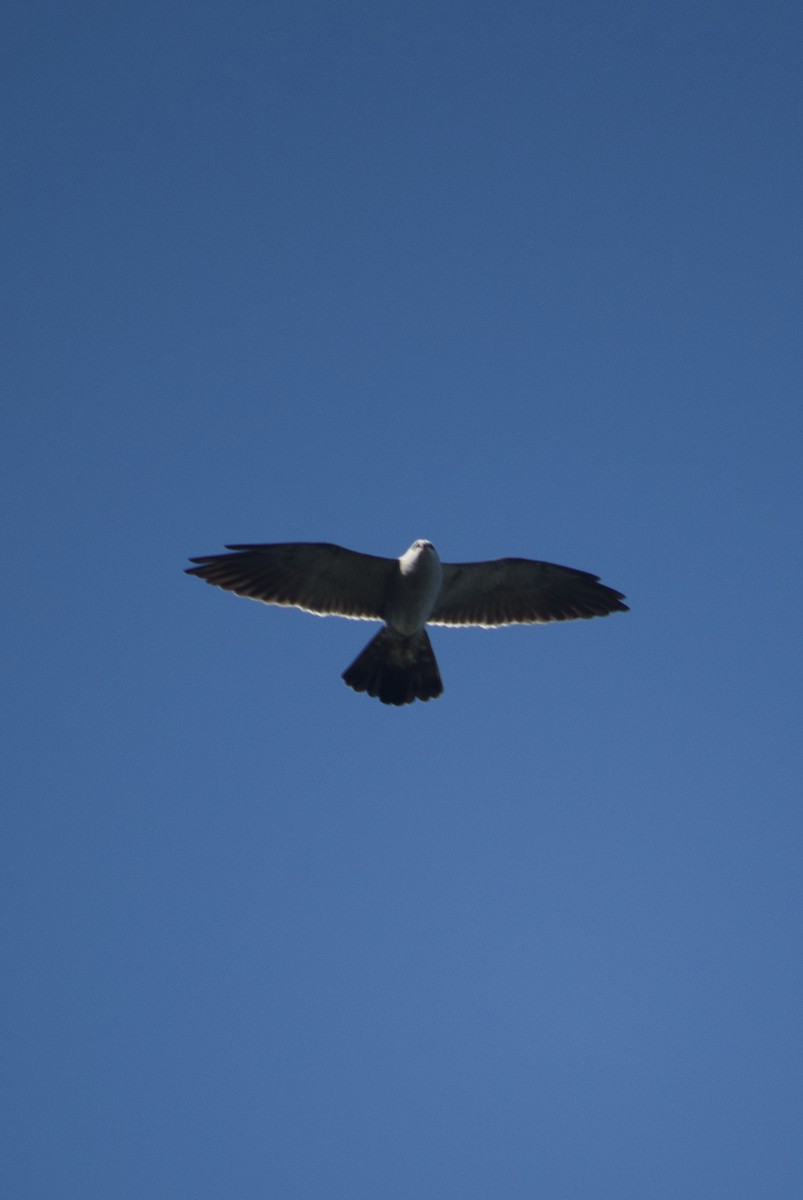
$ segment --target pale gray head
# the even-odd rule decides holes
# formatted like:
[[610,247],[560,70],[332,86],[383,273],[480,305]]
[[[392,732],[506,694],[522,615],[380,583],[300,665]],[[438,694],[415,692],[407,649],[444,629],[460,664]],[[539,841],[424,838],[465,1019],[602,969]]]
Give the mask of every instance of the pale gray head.
[[440,571],[440,560],[433,544],[428,539],[417,539],[399,559],[403,574],[412,572],[420,574],[424,570],[429,574]]

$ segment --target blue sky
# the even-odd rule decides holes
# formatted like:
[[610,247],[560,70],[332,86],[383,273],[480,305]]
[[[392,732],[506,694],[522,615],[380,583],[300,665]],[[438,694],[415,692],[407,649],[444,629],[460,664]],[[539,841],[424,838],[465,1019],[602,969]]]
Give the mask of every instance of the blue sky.
[[[650,1200],[796,1200],[802,1187],[800,601],[801,16],[797,4],[477,3],[124,3],[10,4],[3,53],[3,474],[8,642],[3,870],[6,1119],[3,1194],[22,1199],[248,1198]],[[399,711],[348,691],[339,678],[373,627],[250,604],[183,576],[185,560],[232,542],[322,540],[392,556],[429,537],[447,562],[521,554],[591,570],[628,595],[632,613],[550,627],[432,632],[446,693]]]

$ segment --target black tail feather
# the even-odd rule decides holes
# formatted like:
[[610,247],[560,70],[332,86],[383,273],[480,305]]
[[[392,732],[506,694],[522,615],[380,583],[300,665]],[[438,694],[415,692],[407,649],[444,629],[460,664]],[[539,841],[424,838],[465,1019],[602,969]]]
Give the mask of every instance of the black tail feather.
[[423,630],[410,636],[403,635],[385,626],[370,642],[342,676],[346,684],[357,692],[364,692],[386,704],[399,706],[413,702],[417,699],[424,701],[442,694],[443,687],[438,667],[427,632]]

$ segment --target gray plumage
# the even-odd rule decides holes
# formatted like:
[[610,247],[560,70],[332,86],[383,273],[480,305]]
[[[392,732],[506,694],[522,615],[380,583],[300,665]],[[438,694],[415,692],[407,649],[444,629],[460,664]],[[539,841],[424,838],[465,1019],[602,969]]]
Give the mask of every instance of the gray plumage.
[[269,604],[294,607],[320,615],[383,621],[384,627],[342,676],[349,686],[395,706],[440,696],[443,686],[425,625],[496,627],[595,617],[628,610],[621,593],[601,583],[594,574],[554,564],[519,558],[460,564],[441,563],[432,543],[419,539],[398,560],[364,554],[326,543],[237,544],[227,547],[230,553],[193,558],[187,572],[226,590]]

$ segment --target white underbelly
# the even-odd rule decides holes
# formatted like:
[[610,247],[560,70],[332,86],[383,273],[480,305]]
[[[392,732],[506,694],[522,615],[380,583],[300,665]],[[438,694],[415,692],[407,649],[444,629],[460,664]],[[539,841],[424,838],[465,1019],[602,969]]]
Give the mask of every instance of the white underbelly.
[[440,561],[433,547],[429,547],[427,551],[414,553],[410,551],[400,559],[400,570],[389,592],[384,619],[394,629],[408,636],[422,629],[433,611],[440,592],[442,575]]

